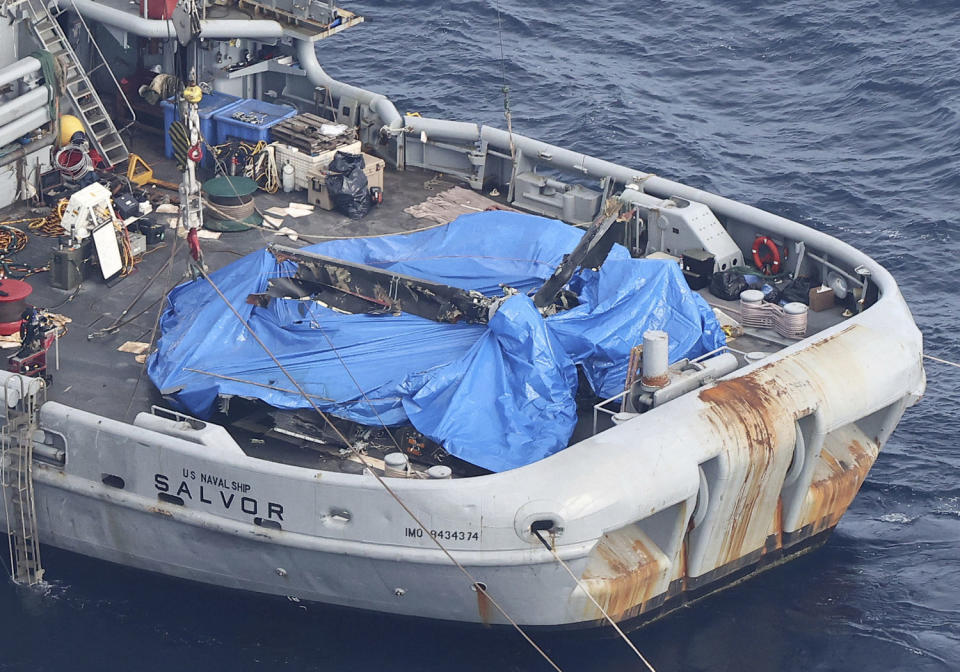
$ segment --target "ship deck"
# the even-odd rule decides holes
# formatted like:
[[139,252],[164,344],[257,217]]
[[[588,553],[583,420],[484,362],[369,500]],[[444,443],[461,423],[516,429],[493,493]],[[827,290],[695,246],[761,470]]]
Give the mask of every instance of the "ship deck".
[[[70,319],[68,330],[47,358],[53,379],[48,390],[48,399],[106,417],[131,422],[137,414],[166,404],[146,374],[142,356],[120,350],[125,344],[152,342],[165,293],[189,277],[187,244],[168,228],[165,242],[150,247],[132,274],[106,284],[94,267],[76,292],[53,288],[44,272],[27,279],[33,288],[30,303]],[[316,208],[309,216],[284,218],[283,226],[297,231],[298,241],[262,228],[220,235],[219,239],[202,239],[204,261],[212,271],[273,242],[298,247],[327,239],[408,232],[435,225],[432,221],[416,218],[403,210],[459,183],[456,179],[416,169],[400,172],[388,169],[384,176],[384,202],[362,220],[352,220],[340,214]],[[244,452],[267,459],[319,469],[359,471],[362,466],[332,449],[304,450],[304,442],[280,443],[258,439],[256,431],[232,429]],[[157,136],[139,130],[129,145],[152,166],[157,177],[176,182],[179,178],[173,161],[162,157],[162,143]],[[771,330],[751,330],[729,344],[742,352],[774,352],[795,341],[781,338]],[[31,234],[27,246],[16,255],[16,262],[36,266],[48,265],[58,239]],[[306,199],[304,191],[289,194],[256,192],[256,202],[261,211]],[[810,334],[842,320],[839,307],[809,315]],[[592,430],[592,404],[581,408],[583,419],[572,440],[582,439]],[[700,290],[709,303],[737,317],[736,302],[724,302]],[[30,216],[25,207],[8,208],[3,221]],[[608,426],[606,416],[601,416],[601,428]]]

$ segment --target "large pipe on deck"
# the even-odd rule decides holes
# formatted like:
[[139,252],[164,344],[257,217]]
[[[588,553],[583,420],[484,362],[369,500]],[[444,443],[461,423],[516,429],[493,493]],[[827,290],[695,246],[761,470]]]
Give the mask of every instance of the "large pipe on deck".
[[403,120],[393,103],[383,95],[376,93],[335,80],[327,74],[319,63],[313,43],[301,40],[297,42],[297,54],[300,65],[310,82],[316,86],[321,86],[328,89],[333,96],[352,98],[373,110],[380,118],[384,125],[394,129],[399,129],[403,127]]
[[[57,0],[57,4],[64,10],[74,9],[87,19],[102,23],[142,37],[168,39],[176,36],[172,21],[149,19],[101,4],[92,0]],[[219,19],[201,20],[201,30],[200,37],[211,39],[249,39],[273,41],[283,36],[283,26],[276,21],[244,19],[240,20]]]
[[484,126],[481,130],[481,138],[491,145],[505,151],[509,151],[513,141],[513,146],[531,159],[542,161],[548,165],[553,164],[560,168],[573,169],[597,177],[611,176],[620,183],[643,182],[651,177],[649,174],[580,153],[555,146],[517,134],[511,134],[500,129]]
[[429,139],[453,141],[462,144],[475,144],[479,137],[479,127],[475,123],[458,122],[422,117],[408,117],[404,120],[407,127],[412,131],[426,135]]
[[45,85],[31,90],[7,102],[0,105],[0,127],[10,123],[48,103],[50,96],[50,91]]
[[41,69],[41,62],[37,59],[33,57],[26,57],[12,64],[0,69],[0,87],[4,86],[25,76]]
[[463,144],[471,144],[477,142],[480,136],[478,124],[420,117],[402,117],[392,102],[383,95],[338,81],[327,74],[319,63],[314,44],[301,40],[297,45],[299,62],[309,81],[316,86],[327,88],[333,96],[354,99],[367,106],[379,116],[383,124],[389,128],[396,130],[403,128],[412,132],[423,133],[429,138],[456,142]]
[[0,169],[23,158],[32,153],[54,144],[57,137],[53,132],[49,132],[44,136],[25,145],[22,145],[4,155],[0,160]]
[[19,119],[4,126],[0,127],[0,146],[4,146],[14,141],[30,132],[51,121],[50,112],[47,105],[42,107],[24,116]]

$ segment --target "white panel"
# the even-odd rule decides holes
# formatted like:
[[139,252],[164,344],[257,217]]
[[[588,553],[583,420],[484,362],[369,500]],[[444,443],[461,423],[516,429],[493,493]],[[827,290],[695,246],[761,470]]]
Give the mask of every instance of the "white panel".
[[93,238],[99,262],[104,279],[108,279],[120,272],[123,266],[115,230],[113,224],[107,224],[93,231]]

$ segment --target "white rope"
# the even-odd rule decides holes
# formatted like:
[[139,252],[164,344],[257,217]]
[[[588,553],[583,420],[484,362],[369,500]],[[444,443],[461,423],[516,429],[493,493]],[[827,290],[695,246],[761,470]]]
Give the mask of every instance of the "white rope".
[[580,578],[575,575],[568,565],[559,555],[552,544],[548,544],[540,534],[539,530],[534,532],[543,544],[551,553],[556,560],[566,571],[578,586],[588,597],[627,645],[651,672],[657,672],[652,665],[642,654],[608,613],[598,602],[584,585]]
[[[276,193],[280,187],[278,169],[275,156],[275,147],[268,145],[260,154],[265,156],[266,165],[265,168],[265,183],[261,188],[269,193]],[[257,159],[258,169],[255,174],[260,174],[260,168],[264,159],[259,156]]]
[[[556,670],[561,670],[552,660],[507,613],[480,584],[459,561],[458,562],[436,537],[429,535],[429,530],[413,512],[372,468],[365,458],[316,405],[310,396],[281,364],[227,299],[208,275],[201,270],[202,275],[284,375],[288,378],[297,391],[338,435],[345,445],[349,447],[376,479],[414,521],[430,538],[459,570],[471,581],[475,590],[481,591],[504,617],[523,637]],[[580,580],[569,568],[552,547],[544,543],[556,559],[586,594],[629,647],[651,672],[657,672],[654,668],[630,640],[616,623],[583,586]],[[423,229],[432,229],[446,224],[436,224]],[[324,333],[330,345],[333,345],[328,336]],[[371,236],[355,236],[355,238],[363,238]]]
[[[503,37],[501,13],[499,0],[497,0],[497,7],[498,30],[501,66],[502,92],[504,96],[504,113],[507,124],[510,145],[511,159],[514,164],[514,172],[516,169],[516,151],[512,129],[512,112],[510,107],[509,88],[506,82],[505,61],[503,43]],[[514,174],[511,179],[515,178]]]
[[923,357],[939,363],[944,364],[958,368],[960,368],[960,363],[957,363],[943,359],[932,356],[924,353]]
[[429,538],[471,583],[473,589],[481,593],[539,654],[558,672],[563,672],[560,668],[541,647],[537,645],[523,629],[487,591],[485,584],[475,579],[472,575],[451,553],[436,536],[429,534],[429,529],[372,467],[366,458],[347,438],[318,406],[296,379],[292,376],[244,319],[202,267],[198,267],[198,272],[210,285],[222,300],[282,373],[291,383],[301,395],[338,436],[344,444],[350,448],[366,469],[410,517],[425,533],[425,537]]

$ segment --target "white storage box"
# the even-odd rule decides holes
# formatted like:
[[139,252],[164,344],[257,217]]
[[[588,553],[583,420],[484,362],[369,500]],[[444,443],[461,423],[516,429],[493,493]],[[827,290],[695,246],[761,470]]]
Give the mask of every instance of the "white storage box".
[[[318,169],[310,174],[308,197],[308,202],[327,210],[332,210],[334,206],[325,184],[327,173],[324,169]],[[385,163],[383,159],[364,153],[363,155],[365,164],[364,171],[368,181],[368,188],[377,187],[383,191]]]
[[308,189],[310,182],[309,174],[313,171],[326,168],[333,159],[338,150],[353,154],[361,154],[361,142],[358,140],[313,156],[293,147],[278,142],[270,143],[275,149],[275,156],[278,173],[282,174],[283,167],[289,161],[294,169],[295,189]]

